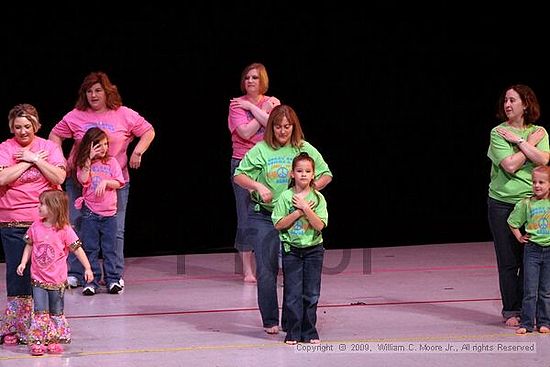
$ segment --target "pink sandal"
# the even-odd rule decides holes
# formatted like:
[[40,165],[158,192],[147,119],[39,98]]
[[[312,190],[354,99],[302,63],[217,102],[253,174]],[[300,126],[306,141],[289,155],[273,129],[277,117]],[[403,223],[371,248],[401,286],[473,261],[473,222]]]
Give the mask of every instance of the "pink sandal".
[[58,343],[52,343],[54,344],[49,344],[47,348],[48,353],[53,354],[62,354],[64,351],[64,349],[62,345]]
[[3,341],[4,345],[9,346],[13,345],[17,345],[19,343],[19,339],[16,334],[7,334],[9,335],[5,335]]
[[30,351],[31,355],[36,356],[43,356],[46,350],[45,346],[44,346],[40,344],[32,344],[30,347]]

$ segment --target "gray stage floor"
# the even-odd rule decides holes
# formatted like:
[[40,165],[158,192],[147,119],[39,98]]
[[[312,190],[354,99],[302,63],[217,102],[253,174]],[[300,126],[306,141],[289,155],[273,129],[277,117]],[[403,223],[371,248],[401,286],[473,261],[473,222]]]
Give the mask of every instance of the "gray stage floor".
[[[550,366],[550,336],[536,333],[516,337],[513,329],[505,327],[501,319],[497,275],[492,242],[326,251],[317,326],[323,343],[315,349],[310,344],[284,345],[284,333],[272,336],[263,331],[256,301],[256,286],[242,283],[234,253],[220,254],[126,258],[126,289],[122,295],[110,295],[104,291],[92,297],[80,295],[81,288],[67,292],[65,310],[73,330],[73,341],[62,356],[30,357],[25,346],[10,347],[0,346],[0,366],[133,366],[327,366],[466,366]],[[0,264],[0,291],[5,294],[5,264]]]

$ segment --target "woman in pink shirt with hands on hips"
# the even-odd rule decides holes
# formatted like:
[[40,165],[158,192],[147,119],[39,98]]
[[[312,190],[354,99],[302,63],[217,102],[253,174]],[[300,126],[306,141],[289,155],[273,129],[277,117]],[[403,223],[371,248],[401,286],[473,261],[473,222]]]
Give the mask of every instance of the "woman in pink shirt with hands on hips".
[[[124,265],[124,233],[126,213],[130,186],[130,179],[128,167],[135,169],[139,168],[144,154],[147,150],[155,137],[155,131],[152,125],[137,112],[123,105],[121,97],[116,86],[112,84],[105,72],[92,72],[86,76],[80,87],[75,108],[64,116],[54,127],[50,133],[49,139],[61,145],[64,139],[73,139],[74,141],[68,160],[67,180],[65,184],[65,188],[69,196],[70,206],[70,220],[78,233],[80,212],[72,204],[82,193],[82,189],[74,177],[75,164],[74,159],[77,147],[88,129],[92,127],[98,127],[107,133],[109,144],[109,155],[115,158],[121,167],[125,182],[124,186],[117,190],[117,219],[116,264],[117,272],[123,275]],[[68,280],[71,287],[79,286],[76,274],[72,273],[73,265],[78,268],[78,263],[73,255],[69,255],[69,275]],[[129,158],[127,151],[130,143],[136,138],[138,139]],[[119,283],[123,288],[125,282],[120,278]]]

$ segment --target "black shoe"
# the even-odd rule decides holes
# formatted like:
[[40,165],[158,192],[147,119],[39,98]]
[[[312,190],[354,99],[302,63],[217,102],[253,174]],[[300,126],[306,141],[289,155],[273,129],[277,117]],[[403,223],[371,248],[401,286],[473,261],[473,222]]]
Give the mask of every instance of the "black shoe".
[[111,294],[119,294],[123,289],[123,287],[118,283],[120,282],[114,282],[110,284],[109,283],[108,292]]
[[83,290],[82,293],[83,295],[88,296],[92,296],[96,294],[96,289],[94,287],[90,286],[86,286]]

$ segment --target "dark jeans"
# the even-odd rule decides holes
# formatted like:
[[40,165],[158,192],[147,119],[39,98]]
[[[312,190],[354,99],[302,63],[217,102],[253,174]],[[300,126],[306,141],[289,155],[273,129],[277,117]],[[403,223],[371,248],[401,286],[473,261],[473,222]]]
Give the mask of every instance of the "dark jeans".
[[63,290],[48,290],[37,286],[32,287],[33,292],[34,312],[47,311],[52,315],[62,315],[64,308],[64,294]]
[[536,317],[536,325],[539,329],[542,326],[550,327],[550,247],[545,247],[529,242],[524,246],[524,296],[522,305],[521,320],[520,326],[525,328],[529,331],[533,331]]
[[271,327],[279,325],[279,314],[277,288],[277,277],[279,269],[278,264],[278,257],[280,245],[279,234],[275,228],[271,219],[271,213],[266,211],[254,212],[254,204],[249,205],[249,215],[248,219],[249,227],[247,231],[246,241],[253,244],[256,263],[257,293],[259,307],[264,328]]
[[514,208],[514,205],[488,198],[488,219],[494,242],[499,278],[499,284],[503,307],[502,314],[505,319],[514,316],[520,316],[523,296],[523,249],[521,244],[517,240],[512,233],[507,222],[508,217]]
[[246,242],[246,232],[249,206],[251,201],[249,191],[241,187],[234,182],[233,177],[234,172],[241,160],[233,158],[231,160],[231,181],[235,199],[237,219],[237,229],[235,239],[235,248],[239,251],[253,251],[253,244]]
[[[117,258],[116,251],[116,241],[117,221],[116,216],[102,216],[92,212],[90,209],[83,205],[81,212],[80,235],[83,245],[84,250],[91,265],[94,276],[94,280],[92,284],[88,284],[95,288],[99,288],[99,281],[102,275],[102,268],[99,261],[99,254],[101,249],[103,259],[104,279],[107,285],[114,282],[118,282],[121,276],[116,265]],[[79,262],[72,264],[71,274],[76,276],[80,284],[84,284],[82,265]]]
[[308,342],[312,339],[320,339],[316,328],[317,314],[317,307],[320,296],[322,268],[323,264],[324,250],[322,244],[308,248],[299,248],[291,247],[289,252],[283,251],[284,287],[284,299],[286,310],[286,336],[285,341],[293,341]]
[[24,240],[24,236],[29,228],[12,228],[4,227],[0,229],[0,237],[3,247],[5,257],[6,269],[6,283],[7,295],[8,297],[19,296],[31,296],[32,292],[31,288],[30,271],[31,264],[29,262],[25,268],[23,276],[19,276],[16,272],[17,268],[21,261],[22,255],[26,244]]

